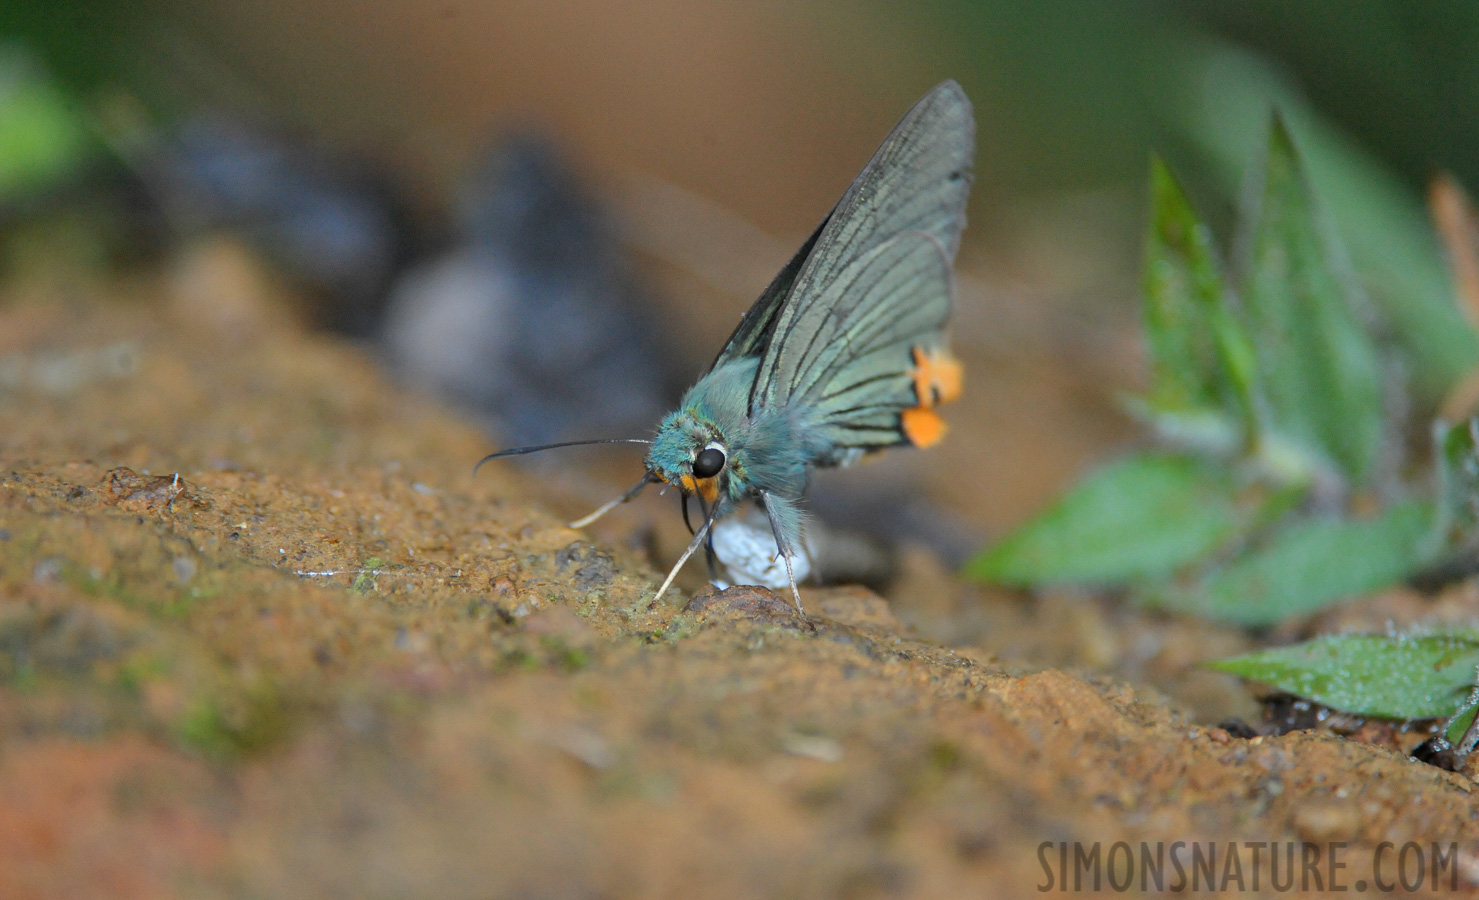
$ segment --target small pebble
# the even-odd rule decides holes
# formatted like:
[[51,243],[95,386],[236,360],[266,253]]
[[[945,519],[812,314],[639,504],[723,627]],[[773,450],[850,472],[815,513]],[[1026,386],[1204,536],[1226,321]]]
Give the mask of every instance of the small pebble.
[[1257,737],[1258,733],[1251,725],[1239,718],[1234,718],[1223,721],[1218,726],[1227,736],[1246,740]]
[[197,570],[197,566],[194,560],[188,556],[181,555],[175,557],[172,563],[172,569],[177,580],[182,584],[187,584],[193,577]]
[[841,761],[844,755],[842,746],[835,740],[821,736],[792,734],[783,739],[783,748],[787,753],[827,763],[836,763]]
[[1462,768],[1463,761],[1455,751],[1447,740],[1440,736],[1435,736],[1424,741],[1412,750],[1411,757],[1417,761],[1429,764],[1448,771],[1457,771]]
[[62,561],[54,556],[39,561],[33,568],[32,581],[37,584],[44,584],[58,581],[61,571]]
[[1297,807],[1293,813],[1293,825],[1304,840],[1315,843],[1321,843],[1348,838],[1360,832],[1361,817],[1353,805],[1321,802],[1311,802]]

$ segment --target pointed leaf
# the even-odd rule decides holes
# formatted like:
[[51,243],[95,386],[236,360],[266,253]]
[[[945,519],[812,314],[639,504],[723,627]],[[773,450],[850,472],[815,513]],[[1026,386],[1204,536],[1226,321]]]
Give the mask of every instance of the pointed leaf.
[[1244,299],[1246,320],[1258,358],[1263,394],[1269,405],[1273,427],[1289,440],[1307,445],[1310,451],[1329,457],[1355,486],[1364,484],[1380,455],[1383,436],[1383,397],[1379,359],[1374,345],[1353,311],[1354,286],[1338,275],[1334,232],[1324,226],[1313,203],[1295,148],[1282,120],[1274,120]]
[[1319,164],[1310,168],[1310,179],[1316,195],[1335,222],[1360,279],[1382,311],[1396,343],[1405,350],[1412,377],[1411,387],[1419,405],[1433,404],[1459,378],[1479,363],[1479,340],[1456,305],[1452,275],[1446,268],[1438,239],[1411,189],[1373,159],[1363,155],[1332,129],[1310,126],[1299,132]]
[[1217,43],[1199,47],[1183,46],[1160,60],[1174,67],[1171,77],[1162,80],[1162,101],[1200,164],[1199,175],[1220,184],[1225,197],[1238,197],[1250,149],[1249,135],[1266,121],[1271,100],[1285,114],[1298,141],[1314,193],[1338,229],[1358,275],[1381,310],[1394,342],[1406,352],[1417,408],[1432,407],[1456,381],[1479,364],[1479,337],[1467,327],[1453,300],[1453,288],[1426,212],[1409,185],[1316,113],[1298,88],[1264,59]]
[[1152,160],[1152,222],[1147,244],[1144,283],[1144,315],[1153,368],[1153,385],[1147,405],[1157,412],[1177,414],[1190,410],[1201,412],[1220,409],[1240,420],[1245,433],[1252,434],[1256,372],[1255,357],[1245,333],[1229,313],[1209,228],[1198,219],[1179,183],[1160,159]]
[[1479,636],[1469,633],[1415,637],[1367,635],[1327,636],[1299,645],[1272,649],[1209,663],[1209,667],[1257,681],[1344,712],[1395,719],[1414,719],[1452,716],[1463,707],[1475,681],[1479,657]]
[[1214,570],[1194,586],[1170,588],[1150,600],[1156,605],[1209,618],[1249,626],[1271,625],[1292,616],[1308,613],[1345,598],[1385,588],[1403,580],[1433,556],[1431,504],[1410,501],[1392,508],[1374,519],[1358,521],[1330,518],[1296,521],[1272,533],[1263,548],[1244,554],[1227,567]]
[[1204,462],[1184,455],[1147,454],[1120,461],[1090,474],[1043,513],[967,563],[966,576],[1015,586],[1052,582],[1115,582],[1163,575],[1206,555],[1235,535],[1241,524],[1230,476]]
[[1209,311],[1222,303],[1222,284],[1215,262],[1210,231],[1197,218],[1179,184],[1161,159],[1152,159],[1152,222],[1147,246],[1144,280],[1144,315],[1153,371],[1152,403],[1174,409],[1217,406],[1217,359],[1207,318]]

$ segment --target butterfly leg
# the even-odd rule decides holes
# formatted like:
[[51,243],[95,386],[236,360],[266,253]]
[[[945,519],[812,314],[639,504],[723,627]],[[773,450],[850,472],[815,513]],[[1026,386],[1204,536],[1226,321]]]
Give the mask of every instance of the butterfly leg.
[[784,562],[794,602],[799,613],[805,618],[805,614],[794,575],[792,560],[796,554],[800,536],[800,515],[794,504],[787,500],[768,492],[761,492],[760,496],[770,522],[778,550]]
[[664,595],[685,563],[699,547],[703,544],[711,530],[719,508],[716,504],[706,518],[686,549],[659,588],[652,602],[654,604]]

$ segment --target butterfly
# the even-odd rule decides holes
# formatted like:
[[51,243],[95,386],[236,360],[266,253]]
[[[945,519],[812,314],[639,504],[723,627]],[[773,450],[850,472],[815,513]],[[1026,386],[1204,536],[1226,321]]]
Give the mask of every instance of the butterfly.
[[649,443],[642,480],[571,527],[584,527],[656,482],[680,489],[687,520],[689,498],[698,498],[703,521],[653,599],[661,598],[689,558],[710,539],[715,521],[750,501],[765,510],[798,612],[804,613],[793,567],[802,539],[801,501],[812,469],[850,465],[867,454],[896,446],[928,447],[941,440],[947,428],[936,407],[960,395],[963,369],[947,350],[945,331],[953,303],[952,267],[963,229],[974,154],[974,122],[971,104],[958,83],[947,80],[929,91],[897,124],[836,205],[743,317],[705,374],[686,392],[677,409],[663,419],[654,438],[576,441],[499,451],[481,461],[577,444],[621,442]]

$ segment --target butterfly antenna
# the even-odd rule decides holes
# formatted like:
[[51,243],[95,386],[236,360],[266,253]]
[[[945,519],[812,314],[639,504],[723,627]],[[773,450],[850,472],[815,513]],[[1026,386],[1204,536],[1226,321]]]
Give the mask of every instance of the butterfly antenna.
[[653,472],[649,471],[638,482],[621,495],[603,505],[589,515],[570,523],[569,527],[578,529],[586,527],[614,508],[635,498],[649,483],[658,480]]
[[474,475],[482,465],[493,460],[508,457],[567,447],[598,444],[623,443],[651,444],[648,439],[592,439],[563,442],[515,448],[494,452],[481,459],[475,466],[473,471]]
[[714,521],[719,505],[715,504],[714,509],[701,526],[678,561],[672,569],[652,600],[654,604],[662,597],[670,586],[685,563],[703,543]]

